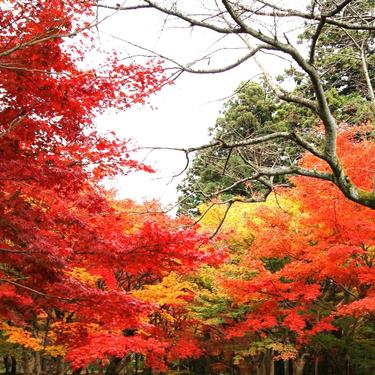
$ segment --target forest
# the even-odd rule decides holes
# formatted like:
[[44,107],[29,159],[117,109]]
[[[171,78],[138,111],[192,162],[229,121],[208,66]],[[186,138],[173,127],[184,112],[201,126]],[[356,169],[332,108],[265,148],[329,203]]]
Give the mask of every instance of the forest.
[[[372,0],[308,0],[303,10],[293,1],[238,0],[206,1],[133,0],[120,2],[107,0],[0,0],[0,374],[11,375],[371,375],[375,373],[375,107],[375,8]],[[137,158],[133,145],[113,132],[100,132],[96,119],[109,110],[121,112],[137,106],[142,109],[183,74],[218,74],[236,68],[253,58],[260,71],[256,78],[243,81],[225,103],[209,133],[210,141],[190,148],[170,148],[166,151],[187,156],[178,190],[177,215],[173,215],[159,202],[122,199],[106,182],[133,173],[155,174],[154,167]],[[142,58],[122,59],[116,49],[92,58],[102,23],[111,22],[111,15],[131,12],[141,18],[148,12],[164,16],[187,30],[201,28],[232,42],[232,37],[242,45],[233,61],[222,63],[222,54],[228,54],[228,48],[219,48],[188,64],[144,48]],[[282,75],[273,78],[258,55],[289,61]],[[284,22],[301,21],[299,33],[286,34]]]

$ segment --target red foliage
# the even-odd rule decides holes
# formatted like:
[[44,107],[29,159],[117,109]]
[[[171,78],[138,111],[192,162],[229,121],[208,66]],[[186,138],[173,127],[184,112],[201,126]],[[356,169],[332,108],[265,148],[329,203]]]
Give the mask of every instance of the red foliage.
[[[158,282],[167,272],[175,270],[188,271],[211,256],[198,248],[208,240],[191,230],[177,229],[178,223],[162,214],[153,217],[138,215],[132,217],[127,211],[139,209],[131,202],[116,202],[98,185],[103,178],[137,169],[152,171],[149,167],[130,159],[126,144],[112,135],[104,136],[95,131],[94,122],[95,115],[111,108],[123,109],[135,103],[142,103],[147,96],[160,89],[165,80],[160,65],[150,63],[146,66],[121,65],[114,54],[101,68],[82,68],[85,54],[94,44],[89,25],[93,15],[90,1],[12,1],[8,8],[2,3],[0,11],[1,38],[0,45],[1,100],[0,115],[0,260],[0,318],[26,326],[42,312],[55,322],[56,343],[67,346],[68,357],[76,367],[85,366],[91,361],[113,355],[122,356],[130,351],[147,354],[151,365],[162,368],[165,349],[171,345],[167,339],[165,343],[150,338],[149,334],[155,327],[145,322],[156,307],[138,300],[128,292],[145,284]],[[88,273],[80,278],[73,275],[77,267]],[[130,337],[123,336],[126,329],[133,332]],[[189,340],[187,347],[194,346]]]
[[[373,266],[375,239],[374,231],[375,211],[347,200],[334,184],[325,181],[303,177],[293,177],[292,181],[295,187],[281,190],[277,193],[297,205],[298,209],[289,211],[284,207],[274,208],[263,207],[257,210],[258,218],[262,219],[262,223],[254,226],[257,232],[256,238],[249,252],[246,262],[257,274],[252,280],[228,280],[225,284],[237,301],[248,304],[251,310],[246,319],[228,331],[230,336],[243,336],[248,332],[274,336],[278,332],[282,338],[285,327],[295,338],[297,343],[303,343],[310,337],[324,330],[334,330],[333,322],[341,315],[366,316],[375,312],[374,270]],[[375,144],[371,138],[371,126],[366,125],[342,129],[338,139],[338,150],[343,164],[351,179],[362,188],[369,190],[373,189],[373,172],[375,168]],[[323,170],[327,168],[322,161],[310,155],[306,155],[301,162],[303,166]],[[283,262],[278,271],[267,268],[267,259],[278,259]]]

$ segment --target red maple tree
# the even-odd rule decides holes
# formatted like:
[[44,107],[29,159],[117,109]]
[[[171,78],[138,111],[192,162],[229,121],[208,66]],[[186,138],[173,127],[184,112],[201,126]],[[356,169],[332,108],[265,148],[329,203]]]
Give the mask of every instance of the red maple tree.
[[123,357],[128,352],[147,354],[150,365],[164,367],[164,344],[151,337],[152,326],[145,322],[156,307],[132,296],[130,291],[161,279],[165,273],[174,270],[190,269],[208,256],[197,247],[208,241],[193,230],[180,230],[177,223],[161,214],[155,220],[141,215],[135,220],[126,212],[136,208],[132,202],[116,202],[100,185],[101,179],[134,170],[153,170],[130,158],[126,144],[112,134],[102,135],[95,130],[94,117],[108,108],[124,109],[135,103],[143,103],[146,97],[160,88],[166,82],[161,66],[151,62],[145,66],[121,64],[115,55],[110,56],[100,68],[88,68],[85,56],[95,42],[92,31],[95,21],[91,1],[13,1],[0,7],[1,40],[0,45],[1,100],[0,117],[0,246],[0,318],[12,326],[19,326],[30,333],[38,329],[53,331],[53,344],[62,345],[74,367],[83,367],[96,360],[103,360],[109,356]]

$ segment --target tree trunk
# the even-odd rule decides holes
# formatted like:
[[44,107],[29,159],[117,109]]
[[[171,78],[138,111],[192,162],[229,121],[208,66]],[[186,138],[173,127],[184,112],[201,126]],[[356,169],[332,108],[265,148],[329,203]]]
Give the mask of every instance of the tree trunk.
[[191,361],[190,360],[189,369],[192,374],[209,375],[210,373],[210,358],[205,356],[202,356],[198,358]]
[[3,359],[5,370],[5,375],[16,375],[17,371],[17,362],[15,357],[6,355],[6,356],[3,357]]
[[273,351],[271,350],[267,350],[266,352],[262,354],[260,364],[258,361],[257,371],[257,375],[274,375],[274,364],[272,359]]
[[22,356],[23,366],[24,375],[32,375],[33,361],[33,357],[31,356],[29,356],[29,354],[27,350],[23,350]]
[[11,356],[11,364],[10,375],[16,375],[17,373],[17,362],[15,357],[13,356]]
[[138,375],[139,358],[138,354],[135,354],[135,369],[134,374],[137,375]]
[[119,375],[118,372],[118,370],[121,364],[121,359],[119,358],[112,358],[106,370],[105,375]]
[[290,369],[289,371],[290,366],[289,365],[289,360],[285,360],[283,361],[284,371],[284,375],[289,375]]
[[317,358],[315,358],[314,363],[314,375],[319,375],[319,359]]
[[65,364],[61,357],[60,357],[56,359],[56,375],[64,375],[65,373]]
[[302,356],[298,358],[293,361],[293,375],[303,375],[304,365],[305,367],[305,361],[306,355],[302,355]]
[[10,356],[7,355],[3,356],[3,361],[5,369],[5,375],[9,375],[10,373],[10,364],[9,357]]
[[268,349],[265,354],[265,374],[268,375],[274,375],[274,370],[273,355],[273,351],[272,349]]
[[41,357],[39,352],[35,352],[34,355],[34,366],[33,375],[40,375],[42,374]]
[[266,375],[265,372],[264,359],[265,355],[262,353],[263,354],[259,354],[254,358],[256,366],[256,375]]
[[250,375],[252,374],[252,370],[253,366],[249,363],[244,360],[238,365],[239,373],[241,375]]

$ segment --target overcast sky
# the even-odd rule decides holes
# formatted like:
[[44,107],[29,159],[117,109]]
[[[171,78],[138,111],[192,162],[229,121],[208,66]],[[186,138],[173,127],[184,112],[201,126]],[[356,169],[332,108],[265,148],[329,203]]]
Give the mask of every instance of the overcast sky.
[[[208,141],[208,127],[213,126],[223,106],[224,98],[229,97],[242,81],[247,81],[259,72],[253,62],[248,62],[235,70],[217,75],[200,75],[184,74],[176,80],[175,84],[164,88],[161,92],[149,99],[154,109],[149,106],[136,107],[119,114],[108,113],[98,118],[97,123],[101,129],[115,130],[119,137],[128,139],[132,138],[141,146],[161,146],[186,147],[199,145]],[[199,29],[176,28],[176,24],[166,20],[159,13],[147,10],[136,12],[119,12],[101,26],[101,46],[106,49],[116,49],[120,57],[145,52],[136,49],[125,42],[129,41],[178,59],[184,62],[189,62],[207,53],[207,47],[220,48],[223,42],[228,46],[228,38],[218,43],[211,32]],[[116,180],[112,184],[118,191],[120,196],[140,201],[144,199],[159,199],[165,206],[176,201],[176,187],[181,178],[171,181],[171,176],[182,170],[185,164],[185,156],[181,153],[170,151],[156,151],[147,157],[146,162],[156,169],[157,173],[152,175],[139,173]],[[205,61],[204,64],[223,64],[235,61],[241,53],[238,49],[219,54],[216,61]],[[281,72],[280,62],[269,59],[265,63],[272,72]],[[234,37],[229,42],[230,48],[239,46],[239,40]]]

